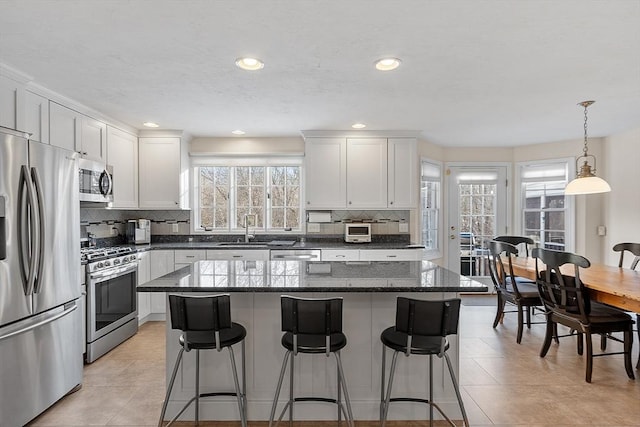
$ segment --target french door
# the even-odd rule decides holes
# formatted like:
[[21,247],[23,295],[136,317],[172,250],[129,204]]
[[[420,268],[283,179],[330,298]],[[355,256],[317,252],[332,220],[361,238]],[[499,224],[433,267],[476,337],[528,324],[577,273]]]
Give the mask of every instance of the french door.
[[488,276],[486,256],[486,243],[498,235],[507,234],[507,166],[448,166],[445,171],[445,179],[447,187],[447,202],[448,209],[446,232],[448,268],[463,275],[473,277],[484,277]]

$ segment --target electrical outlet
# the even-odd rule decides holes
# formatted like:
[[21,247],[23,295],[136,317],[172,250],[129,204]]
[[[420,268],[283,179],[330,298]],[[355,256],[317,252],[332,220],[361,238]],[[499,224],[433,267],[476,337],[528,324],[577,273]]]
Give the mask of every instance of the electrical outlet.
[[110,231],[111,235],[114,236],[118,234],[118,229],[116,227],[112,227]]
[[308,223],[307,226],[307,232],[314,233],[319,233],[320,231],[320,224],[316,223]]
[[174,233],[178,233],[179,231],[179,224],[177,223],[173,224],[172,225],[172,232]]
[[410,232],[409,231],[409,227],[408,223],[399,223],[399,232],[404,233]]

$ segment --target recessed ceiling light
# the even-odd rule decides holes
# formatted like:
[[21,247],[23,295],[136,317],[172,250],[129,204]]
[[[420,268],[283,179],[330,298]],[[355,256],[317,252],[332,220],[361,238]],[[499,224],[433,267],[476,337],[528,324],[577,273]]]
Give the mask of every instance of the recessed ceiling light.
[[233,130],[231,133],[235,135],[244,135],[245,133],[244,131],[237,129],[238,130]]
[[366,125],[362,123],[356,123],[352,125],[352,128],[357,129],[362,129],[366,127]]
[[146,127],[154,128],[158,128],[160,126],[156,123],[152,122],[145,122],[142,124]]
[[383,58],[375,62],[375,68],[381,71],[390,71],[395,69],[399,67],[400,63],[400,59],[394,58]]
[[259,70],[264,67],[264,63],[260,60],[255,58],[247,57],[237,58],[235,61],[236,66],[242,69],[252,71]]

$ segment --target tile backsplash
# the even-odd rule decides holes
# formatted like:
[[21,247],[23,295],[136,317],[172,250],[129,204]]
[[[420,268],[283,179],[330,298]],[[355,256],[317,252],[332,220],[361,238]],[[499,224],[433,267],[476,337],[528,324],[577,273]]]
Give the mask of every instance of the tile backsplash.
[[331,222],[325,223],[317,223],[307,222],[307,235],[331,235],[340,236],[344,234],[344,222],[367,222],[371,223],[371,230],[373,235],[386,235],[409,234],[409,227],[402,231],[401,230],[400,224],[408,224],[410,217],[410,211],[406,210],[336,210],[332,211],[322,211],[330,213]]

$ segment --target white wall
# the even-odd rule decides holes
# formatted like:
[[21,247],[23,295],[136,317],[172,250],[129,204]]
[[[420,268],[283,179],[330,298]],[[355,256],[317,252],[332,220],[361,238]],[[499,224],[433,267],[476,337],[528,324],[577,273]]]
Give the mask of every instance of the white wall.
[[[618,255],[611,250],[614,245],[621,242],[640,242],[640,190],[637,186],[640,182],[640,127],[630,131],[607,137],[604,146],[605,174],[600,176],[604,177],[611,186],[612,191],[604,196],[604,223],[607,227],[607,235],[603,240],[604,262],[611,265],[617,265]],[[627,264],[631,259],[627,259]]]
[[304,153],[304,141],[302,137],[295,138],[255,138],[234,137],[230,138],[195,138],[190,141],[190,152],[194,155],[242,155],[246,156],[265,155],[297,155],[302,156]]

